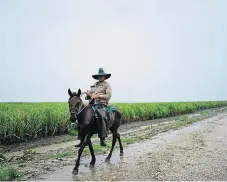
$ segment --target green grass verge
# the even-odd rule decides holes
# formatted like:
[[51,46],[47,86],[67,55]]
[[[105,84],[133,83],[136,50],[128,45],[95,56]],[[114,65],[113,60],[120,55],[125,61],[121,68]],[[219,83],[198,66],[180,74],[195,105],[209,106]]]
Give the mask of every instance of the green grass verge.
[[7,166],[3,165],[0,165],[0,181],[12,181],[16,179],[17,178],[22,176],[22,172],[21,174],[17,169]]
[[[42,138],[43,137],[61,135],[66,134],[75,135],[76,133],[71,126],[69,119],[69,114],[68,107],[67,103],[0,103],[0,144],[9,144]],[[122,123],[126,123],[130,122],[147,120],[160,118],[171,117],[184,114],[191,113],[198,110],[202,109],[215,108],[223,106],[227,106],[227,101],[199,101],[197,102],[171,102],[149,103],[110,103],[114,106],[120,110],[122,114]]]

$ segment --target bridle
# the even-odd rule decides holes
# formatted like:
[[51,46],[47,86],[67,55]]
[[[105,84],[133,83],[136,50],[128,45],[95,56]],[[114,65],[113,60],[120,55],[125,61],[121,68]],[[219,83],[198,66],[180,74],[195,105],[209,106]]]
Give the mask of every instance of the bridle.
[[[83,107],[84,108],[79,108],[79,109],[75,107],[72,107],[69,109],[70,111],[71,116],[73,113],[75,118],[77,120],[78,120],[78,116],[88,105],[89,107],[89,105],[93,100],[93,99],[88,103],[89,104]],[[81,95],[81,96],[85,94],[87,92],[83,92]]]
[[[73,114],[74,114],[75,119],[78,119],[78,115],[88,106],[84,106],[82,109],[78,109],[74,107],[70,108],[70,113]],[[72,110],[73,110],[73,111],[72,112]]]

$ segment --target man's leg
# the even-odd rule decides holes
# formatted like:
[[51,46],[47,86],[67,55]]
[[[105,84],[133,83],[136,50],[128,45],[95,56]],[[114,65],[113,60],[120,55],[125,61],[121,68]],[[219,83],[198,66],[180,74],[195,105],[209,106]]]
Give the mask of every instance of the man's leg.
[[106,114],[105,107],[104,107],[97,109],[97,111],[101,118],[101,122],[100,120],[101,123],[99,123],[99,131],[100,145],[102,146],[106,146],[105,139],[108,135],[107,124],[105,120]]
[[104,128],[103,129],[103,124],[102,119],[100,120],[99,118],[98,123],[98,129],[99,133],[98,131],[98,136],[100,139],[100,145],[102,146],[106,146],[105,140],[106,134],[105,136],[105,132],[103,132]]

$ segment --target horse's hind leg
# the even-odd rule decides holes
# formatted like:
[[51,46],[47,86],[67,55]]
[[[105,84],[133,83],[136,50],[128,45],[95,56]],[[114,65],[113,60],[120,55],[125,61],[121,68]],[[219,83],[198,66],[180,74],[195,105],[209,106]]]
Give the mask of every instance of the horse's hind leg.
[[91,136],[87,134],[79,150],[78,151],[78,155],[75,166],[72,173],[76,175],[78,174],[78,170],[80,163],[80,159],[83,151],[85,147],[88,143],[89,139],[90,141]]
[[113,150],[116,143],[116,141],[117,137],[115,131],[113,134],[112,142],[112,146],[110,152],[107,157],[106,160],[106,162],[109,161],[112,155]]
[[91,142],[91,138],[88,142],[89,149],[92,157],[92,159],[90,163],[90,167],[94,167],[96,161],[96,157],[95,156],[93,147]]
[[124,152],[123,154],[123,147],[121,141],[120,135],[117,131],[116,136],[117,138],[119,143],[120,151],[120,156],[123,156]]

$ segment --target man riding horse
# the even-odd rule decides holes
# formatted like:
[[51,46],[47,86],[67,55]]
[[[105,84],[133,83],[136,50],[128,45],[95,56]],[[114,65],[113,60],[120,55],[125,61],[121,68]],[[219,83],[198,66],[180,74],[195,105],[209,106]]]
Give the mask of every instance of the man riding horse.
[[[107,121],[106,117],[107,118],[106,114],[107,106],[112,95],[112,90],[110,85],[106,80],[111,77],[111,74],[107,73],[102,69],[104,68],[99,68],[98,74],[92,75],[92,77],[98,81],[92,86],[91,87],[90,91],[87,91],[87,95],[85,99],[90,101],[88,102],[94,104],[94,107],[93,107],[96,113],[98,114],[99,118],[96,118],[100,120],[98,124],[99,126],[99,133],[98,135],[100,139],[100,145],[102,146],[106,146],[105,139],[108,135]],[[75,147],[80,147],[82,143],[82,141],[80,141],[80,143]],[[78,139],[81,139],[79,133],[81,132],[78,132]]]

